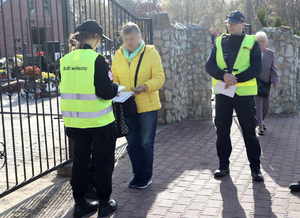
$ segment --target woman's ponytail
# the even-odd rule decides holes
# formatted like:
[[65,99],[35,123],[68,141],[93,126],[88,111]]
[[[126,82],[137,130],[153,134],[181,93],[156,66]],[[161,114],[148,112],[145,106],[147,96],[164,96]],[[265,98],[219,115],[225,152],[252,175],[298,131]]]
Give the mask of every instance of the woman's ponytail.
[[75,50],[78,49],[82,49],[87,40],[97,37],[100,38],[100,36],[98,34],[86,32],[77,32],[75,33],[70,35],[69,42],[69,50],[70,52]]
[[78,33],[74,33],[70,35],[69,40],[69,52],[73,51],[79,48],[79,44],[80,44],[77,38],[78,38],[79,33],[77,32]]

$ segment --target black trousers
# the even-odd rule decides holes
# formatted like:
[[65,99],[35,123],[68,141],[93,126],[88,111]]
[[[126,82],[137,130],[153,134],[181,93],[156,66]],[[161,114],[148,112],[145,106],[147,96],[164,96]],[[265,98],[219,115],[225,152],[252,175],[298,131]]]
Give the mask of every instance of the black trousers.
[[91,156],[93,157],[94,177],[93,182],[95,186],[99,200],[99,204],[105,204],[109,201],[112,190],[112,175],[114,168],[115,152],[116,140],[114,132],[114,123],[104,127],[84,129],[67,128],[67,135],[73,140],[74,146],[74,151],[71,184],[75,203],[81,203],[84,199],[86,193],[91,182],[90,173],[90,169],[92,161]]
[[256,171],[260,169],[260,160],[261,150],[260,146],[255,130],[256,127],[255,112],[256,114],[254,96],[237,96],[236,94],[234,98],[232,98],[222,95],[216,95],[216,103],[215,107],[216,111],[215,123],[217,130],[217,143],[216,141],[217,151],[220,163],[220,169],[223,169],[229,167],[229,159],[232,151],[232,147],[230,135],[230,130],[231,132],[233,110],[235,110],[237,115],[238,120],[241,127],[246,148],[248,160],[249,160],[251,170]]

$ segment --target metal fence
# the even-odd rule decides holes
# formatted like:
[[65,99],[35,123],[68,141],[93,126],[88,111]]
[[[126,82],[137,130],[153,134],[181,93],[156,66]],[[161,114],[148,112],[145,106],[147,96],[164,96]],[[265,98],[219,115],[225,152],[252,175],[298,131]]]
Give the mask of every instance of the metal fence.
[[66,2],[65,7],[69,9],[70,15],[65,17],[65,21],[68,27],[67,32],[74,30],[74,26],[76,26],[83,21],[87,19],[93,19],[98,21],[103,27],[105,31],[105,35],[109,37],[113,41],[108,41],[104,42],[102,47],[98,49],[102,53],[108,56],[118,48],[122,43],[120,38],[119,31],[123,24],[130,21],[136,23],[140,26],[142,30],[143,36],[146,42],[151,44],[153,43],[152,32],[152,19],[146,18],[141,18],[137,17],[132,14],[126,9],[120,5],[117,1],[113,0],[71,0]]
[[68,38],[78,24],[88,19],[95,19],[104,27],[106,35],[112,40],[104,40],[98,51],[110,57],[121,44],[119,33],[120,26],[129,21],[136,22],[142,29],[144,38],[147,43],[152,43],[152,19],[140,18],[133,15],[114,0],[0,0],[0,107],[0,198],[54,170],[68,163],[69,159],[68,139],[65,135],[64,128],[60,113],[59,102],[58,78],[59,58],[68,52]]

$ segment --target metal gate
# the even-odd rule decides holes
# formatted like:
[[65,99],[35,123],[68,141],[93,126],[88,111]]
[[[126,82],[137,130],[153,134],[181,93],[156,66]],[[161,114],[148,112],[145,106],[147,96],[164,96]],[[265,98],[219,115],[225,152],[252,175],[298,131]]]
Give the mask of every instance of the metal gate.
[[152,19],[136,17],[114,0],[0,0],[0,107],[0,198],[58,168],[70,162],[67,138],[65,134],[59,107],[58,73],[58,59],[68,52],[68,38],[78,24],[88,19],[95,19],[104,27],[106,35],[111,39],[103,42],[97,50],[109,58],[121,44],[119,30],[124,23],[132,21],[140,25],[146,43],[152,43]]

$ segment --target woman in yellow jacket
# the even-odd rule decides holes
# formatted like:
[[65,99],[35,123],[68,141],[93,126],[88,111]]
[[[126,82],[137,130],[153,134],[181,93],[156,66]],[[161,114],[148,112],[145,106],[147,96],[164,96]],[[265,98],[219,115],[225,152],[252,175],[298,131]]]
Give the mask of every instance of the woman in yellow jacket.
[[[156,132],[158,110],[160,110],[161,106],[159,95],[159,90],[163,85],[165,81],[165,77],[160,56],[158,52],[153,45],[146,45],[142,39],[140,28],[135,23],[129,23],[124,25],[121,32],[123,43],[122,47],[117,51],[112,63],[112,70],[114,82],[126,87],[127,91],[135,91],[135,100],[137,107],[138,114],[126,118],[126,122],[129,128],[129,133],[127,137],[128,145],[127,149],[131,162],[134,176],[129,184],[129,188],[138,189],[144,189],[148,187],[152,184],[153,163],[154,149],[154,144]],[[135,75],[140,57],[144,53],[138,73],[137,85],[135,87]]]

